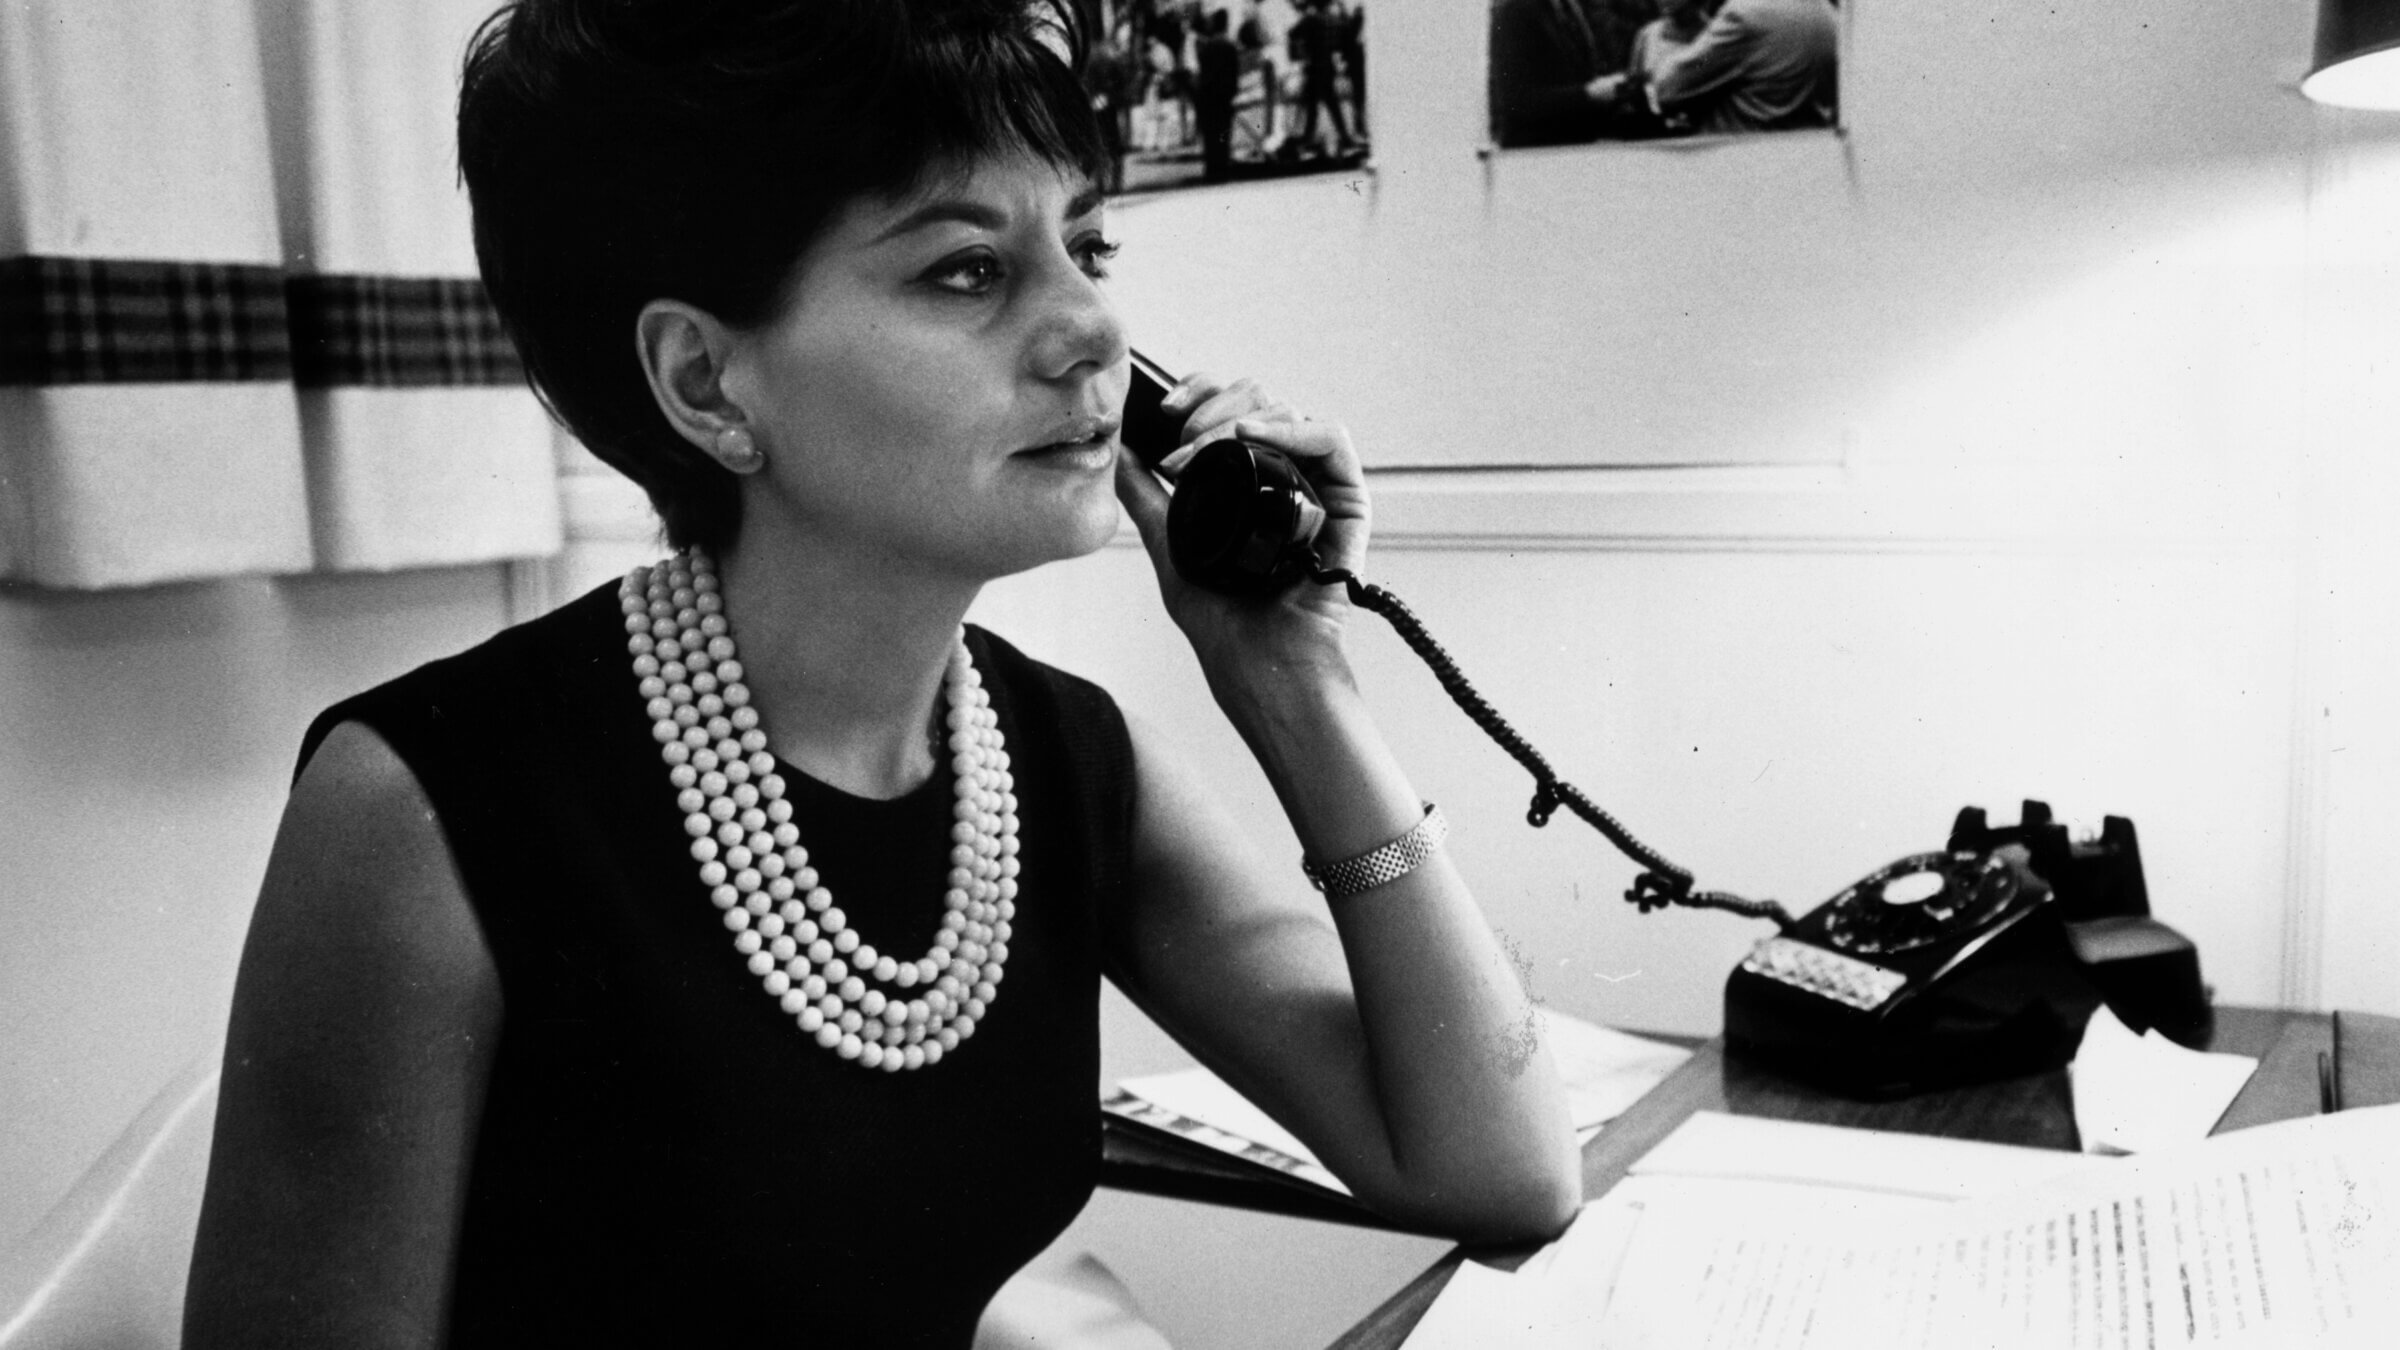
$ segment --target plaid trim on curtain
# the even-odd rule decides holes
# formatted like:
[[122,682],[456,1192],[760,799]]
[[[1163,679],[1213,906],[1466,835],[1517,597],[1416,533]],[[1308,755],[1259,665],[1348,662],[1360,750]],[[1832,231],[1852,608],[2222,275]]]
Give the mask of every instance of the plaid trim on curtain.
[[474,279],[397,277],[366,275],[298,275],[287,282],[295,382],[304,387],[362,386],[391,387],[514,385],[524,381],[523,366],[480,282]]
[[290,380],[302,387],[510,386],[523,382],[523,367],[479,281],[471,279],[286,274],[271,266],[34,256],[0,259],[0,385]]
[[92,383],[287,380],[293,372],[283,270],[272,266],[22,256],[0,260],[0,385],[43,385]]

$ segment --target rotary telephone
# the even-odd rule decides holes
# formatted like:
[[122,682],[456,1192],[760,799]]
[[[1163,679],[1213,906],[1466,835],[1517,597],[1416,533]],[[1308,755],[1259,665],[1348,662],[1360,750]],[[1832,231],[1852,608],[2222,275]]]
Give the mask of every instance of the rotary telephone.
[[2150,917],[2133,822],[2110,816],[2097,836],[2077,841],[2040,801],[2026,801],[2017,826],[1994,828],[1979,807],[1960,812],[1945,850],[1908,856],[1865,876],[1778,935],[1760,941],[1727,979],[1724,1034],[1729,1048],[1782,1071],[1859,1096],[1890,1097],[1926,1088],[2043,1071],[2071,1059],[2091,1010],[2105,1001],[2127,1025],[2197,1047],[2207,1040],[2212,1014],[2190,941]]
[[[1278,450],[1228,437],[1205,445],[1173,478],[1168,521],[1169,562],[1184,580],[1222,593],[1265,598],[1300,584],[1343,584],[1354,604],[1385,616],[1466,714],[1535,777],[1527,820],[1539,828],[1563,805],[1643,867],[1625,897],[1644,912],[1671,904],[1722,909],[1778,924],[1728,976],[1724,1033],[1728,1049],[1781,1071],[1855,1096],[1879,1097],[2054,1068],[2072,1056],[2088,1014],[2104,1000],[2130,1025],[2195,1045],[2207,1038],[2208,1001],[2191,944],[2150,917],[2132,823],[2109,816],[2097,838],[2076,842],[2041,802],[2026,801],[2017,826],[1994,829],[1978,807],[1961,811],[1944,850],[1907,856],[1869,874],[1799,920],[1777,903],[1694,889],[1692,875],[1653,852],[1567,782],[1480,695],[1397,596],[1346,571],[1324,567],[1311,546],[1327,515],[1305,474]],[[1136,352],[1121,434],[1122,445],[1152,470],[1181,443],[1183,420],[1161,406],[1175,378]]]

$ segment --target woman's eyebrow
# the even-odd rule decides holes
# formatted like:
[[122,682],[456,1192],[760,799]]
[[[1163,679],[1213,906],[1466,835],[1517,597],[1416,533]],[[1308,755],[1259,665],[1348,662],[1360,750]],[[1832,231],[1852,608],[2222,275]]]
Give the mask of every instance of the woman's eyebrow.
[[968,199],[950,198],[930,201],[910,211],[899,220],[878,233],[869,243],[879,244],[934,224],[956,222],[996,231],[1004,228],[1007,222],[1005,214],[995,207]]
[[[1003,230],[1009,221],[1006,213],[990,204],[966,198],[938,198],[919,205],[875,235],[869,246],[881,244],[917,230],[939,223],[962,223],[992,231]],[[1063,215],[1066,220],[1076,220],[1097,210],[1105,203],[1106,193],[1096,185],[1088,185],[1069,200]]]

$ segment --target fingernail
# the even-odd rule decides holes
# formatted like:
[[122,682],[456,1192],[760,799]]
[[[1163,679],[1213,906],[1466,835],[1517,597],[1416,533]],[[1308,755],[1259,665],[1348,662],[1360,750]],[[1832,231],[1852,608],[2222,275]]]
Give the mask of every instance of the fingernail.
[[1186,446],[1171,453],[1160,460],[1158,467],[1161,471],[1170,473],[1178,471],[1196,454],[1198,446]]
[[1161,399],[1162,406],[1172,409],[1179,409],[1189,399],[1190,391],[1186,385],[1178,384],[1166,392]]

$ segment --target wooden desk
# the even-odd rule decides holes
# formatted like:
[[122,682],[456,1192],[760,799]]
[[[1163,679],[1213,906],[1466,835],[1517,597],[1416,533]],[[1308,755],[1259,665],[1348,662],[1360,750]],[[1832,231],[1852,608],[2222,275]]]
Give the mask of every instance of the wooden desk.
[[[1831,1097],[1724,1053],[1721,1039],[1702,1044],[1691,1060],[1606,1128],[1584,1148],[1584,1194],[1598,1198],[1623,1178],[1629,1166],[1692,1114],[1702,1110],[2064,1149],[2078,1146],[2064,1070],[1877,1104]],[[2327,1015],[2220,1007],[2208,1049],[2257,1056],[2259,1068],[2215,1128],[2217,1133],[2314,1113],[2319,1109],[2318,1055],[2332,1046]],[[1393,1350],[1401,1344],[1467,1254],[1460,1248],[1428,1269],[1338,1340],[1332,1350]],[[1536,1248],[1480,1249],[1473,1255],[1487,1263],[1513,1269]]]

